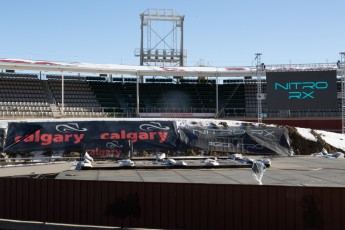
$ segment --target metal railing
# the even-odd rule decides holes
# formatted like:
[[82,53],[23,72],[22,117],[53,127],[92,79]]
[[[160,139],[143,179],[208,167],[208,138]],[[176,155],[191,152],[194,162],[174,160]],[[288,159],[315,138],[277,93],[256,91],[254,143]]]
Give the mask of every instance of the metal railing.
[[[81,117],[90,118],[126,118],[137,117],[137,112],[136,108],[100,107],[67,107],[64,113],[64,117],[68,117],[77,118]],[[313,110],[269,110],[265,109],[262,111],[263,119],[268,118],[337,118],[341,119],[342,110],[340,108],[336,110],[321,110],[317,111]],[[13,118],[13,119],[28,118],[48,118],[53,117],[52,111],[48,111],[47,109],[41,109],[37,107],[0,106],[0,119]],[[184,107],[167,107],[163,108],[155,107],[140,107],[139,113],[212,113],[217,114],[216,108]],[[242,118],[254,118],[257,116],[257,112],[255,108],[226,108],[218,118],[230,118],[235,117],[239,119]],[[22,110],[19,108],[25,108]]]

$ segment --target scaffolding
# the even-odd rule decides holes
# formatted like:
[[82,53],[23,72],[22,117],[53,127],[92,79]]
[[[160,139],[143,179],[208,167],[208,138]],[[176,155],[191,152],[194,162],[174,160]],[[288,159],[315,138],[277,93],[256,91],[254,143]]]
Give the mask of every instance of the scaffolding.
[[266,75],[265,74],[264,71],[265,71],[265,67],[264,63],[261,62],[261,58],[262,54],[260,53],[256,53],[255,55],[256,65],[256,69],[257,87],[257,113],[258,123],[262,123],[262,116],[263,118],[262,109],[262,100],[264,99],[264,95],[262,93],[262,86],[261,77]]
[[187,54],[183,46],[183,30],[184,16],[179,15],[171,9],[148,9],[140,15],[141,21],[141,32],[140,49],[136,49],[134,54],[136,57],[140,57],[140,66],[184,66],[184,59],[187,58]]
[[341,71],[341,97],[342,105],[341,103],[342,109],[342,134],[344,134],[345,132],[345,52],[341,52],[340,54],[341,56],[341,60],[337,63],[338,65],[338,67]]

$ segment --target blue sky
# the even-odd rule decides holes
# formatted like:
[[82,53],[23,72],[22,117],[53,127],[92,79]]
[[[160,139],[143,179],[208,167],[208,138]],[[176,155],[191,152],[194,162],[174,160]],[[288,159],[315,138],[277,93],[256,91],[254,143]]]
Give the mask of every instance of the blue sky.
[[188,51],[187,65],[194,66],[200,60],[211,66],[245,66],[252,65],[255,53],[259,52],[263,53],[262,59],[265,64],[314,63],[336,62],[340,57],[339,52],[345,51],[345,37],[344,18],[345,0],[330,0],[326,1],[314,0],[291,0],[287,1],[273,0],[243,0],[239,1],[221,0],[208,1],[166,0],[32,0],[0,0],[1,11],[0,16],[0,58],[13,58],[58,61],[73,61],[93,63],[106,63],[139,65],[139,58],[134,57],[134,49],[140,47],[140,21],[139,14],[150,8],[173,9],[181,15],[185,15],[184,27],[184,48]]

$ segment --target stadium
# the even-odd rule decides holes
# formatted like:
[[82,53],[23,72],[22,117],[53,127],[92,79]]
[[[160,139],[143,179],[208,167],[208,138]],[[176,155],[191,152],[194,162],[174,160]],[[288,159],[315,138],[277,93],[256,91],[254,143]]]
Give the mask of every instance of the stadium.
[[[218,67],[202,66],[184,66],[186,55],[183,45],[183,16],[152,10],[141,13],[141,48],[134,53],[141,60],[139,65],[83,63],[0,58],[0,148],[3,153],[1,185],[0,214],[1,224],[8,228],[24,228],[29,224],[33,228],[71,228],[75,225],[91,228],[115,227],[170,229],[250,229],[254,228],[343,229],[345,222],[341,219],[344,185],[341,178],[343,169],[342,160],[329,153],[343,154],[345,148],[342,144],[336,145],[325,138],[330,132],[335,133],[333,139],[342,142],[345,126],[345,53],[340,53],[340,60],[333,63],[270,65],[263,63],[261,53],[254,53],[255,64],[251,66]],[[162,35],[158,44],[153,44],[152,34],[143,29],[150,21],[172,23],[173,42],[166,49],[158,45],[168,36]],[[262,158],[269,159],[263,185],[259,185],[250,177],[250,167]],[[93,167],[89,170],[82,170],[68,161],[80,158],[80,162],[87,163],[86,151],[91,156]],[[166,153],[166,159],[184,160],[188,166],[157,163],[157,154]],[[122,167],[117,164],[126,157],[135,162],[135,167]],[[229,161],[229,155],[242,154],[249,157],[237,162]],[[221,167],[203,165],[217,156]],[[27,166],[11,168],[16,159],[28,162]],[[316,158],[309,155],[320,152],[322,157]],[[48,164],[31,165],[34,160]],[[309,138],[305,137],[303,132],[308,132]],[[140,161],[149,161],[148,166]]]
[[[258,84],[258,69],[247,67],[215,68],[207,67],[175,67],[171,68],[163,67],[153,67],[109,65],[105,67],[101,65],[78,63],[65,63],[1,59],[0,63],[3,70],[1,74],[2,88],[1,117],[5,119],[78,117],[99,118],[148,117],[188,117],[193,118],[208,117],[254,121],[260,119],[266,123],[284,124],[301,127],[321,129],[338,132],[342,131],[342,93],[341,70],[336,63],[332,64],[281,66],[266,66],[264,71],[260,70],[263,78]],[[337,105],[330,109],[316,109],[312,107],[305,109],[268,109],[265,99],[257,99],[258,87],[260,88],[262,98],[267,97],[265,72],[274,72],[293,73],[303,71],[309,73],[313,71],[318,72],[332,71],[337,74],[336,89]],[[13,69],[26,69],[30,70],[47,71],[76,72],[81,71],[76,75],[52,75],[15,73]],[[102,72],[99,76],[80,75],[86,71],[92,72]],[[116,74],[126,73],[133,75],[128,77],[113,77],[109,72]],[[137,76],[150,75],[154,77],[146,77],[141,84]],[[258,116],[258,108],[261,108],[261,112]],[[177,98],[182,98],[183,104]],[[193,75],[205,75],[195,77]],[[75,91],[76,87],[81,90]],[[153,93],[147,95],[148,91]]]

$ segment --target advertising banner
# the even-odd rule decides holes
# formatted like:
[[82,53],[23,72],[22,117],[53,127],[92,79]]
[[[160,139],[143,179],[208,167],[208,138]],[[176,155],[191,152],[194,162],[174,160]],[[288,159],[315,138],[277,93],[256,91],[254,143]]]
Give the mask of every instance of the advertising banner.
[[5,133],[5,129],[0,129],[0,152],[3,152],[4,139]]
[[[83,140],[90,140],[99,141],[99,146],[102,146],[103,142],[108,142],[126,140],[131,139],[134,149],[158,150],[175,149],[178,138],[175,122],[171,121],[147,121],[86,121],[64,122],[9,122],[7,135],[4,150],[9,153],[14,152],[49,151],[58,151],[63,150],[70,151],[74,150],[79,151],[83,149],[82,144]],[[98,148],[98,152],[102,150],[106,151],[111,149],[106,147],[103,149]],[[96,154],[96,147],[93,149]],[[90,146],[88,150],[92,150]]]
[[183,142],[188,146],[202,149],[208,151],[216,151],[234,153],[261,154],[279,154],[284,155],[288,154],[289,142],[287,129],[283,128],[269,127],[262,127],[246,126],[244,127],[227,127],[221,128],[199,127],[180,127],[184,138]]
[[120,140],[111,140],[105,139],[107,140],[99,139],[83,139],[82,142],[82,151],[85,152],[94,157],[107,157],[120,159],[125,158],[129,156],[129,151],[133,149],[133,145],[130,139]]
[[267,97],[266,97],[268,109],[279,110],[305,110],[312,109],[310,110],[327,109],[337,109],[337,87],[336,70],[330,71],[311,71],[289,72],[266,72],[267,86]]

